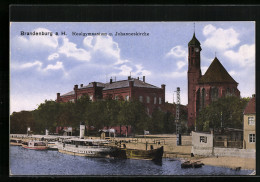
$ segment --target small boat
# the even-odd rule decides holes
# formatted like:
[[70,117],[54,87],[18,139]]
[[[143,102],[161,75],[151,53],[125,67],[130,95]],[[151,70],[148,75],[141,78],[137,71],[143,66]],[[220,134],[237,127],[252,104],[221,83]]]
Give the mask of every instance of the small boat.
[[22,147],[25,148],[35,150],[47,150],[48,148],[48,144],[46,142],[40,141],[25,141],[22,143]]
[[10,141],[10,145],[18,146],[22,146],[22,140],[20,139],[11,138]]
[[203,166],[204,164],[199,161],[194,161],[192,162],[190,161],[186,161],[181,164],[181,168],[199,168]]
[[164,153],[163,146],[161,147],[156,149],[146,150],[131,149],[125,148],[118,148],[116,152],[113,155],[113,157],[119,158],[134,159],[139,159],[150,160],[157,161],[162,160],[163,153],[163,151]]
[[58,143],[58,151],[62,153],[73,155],[83,156],[90,157],[110,157],[111,152],[115,149],[107,144],[109,144],[110,143],[106,140],[92,139],[80,139],[76,138],[78,139],[69,139]]

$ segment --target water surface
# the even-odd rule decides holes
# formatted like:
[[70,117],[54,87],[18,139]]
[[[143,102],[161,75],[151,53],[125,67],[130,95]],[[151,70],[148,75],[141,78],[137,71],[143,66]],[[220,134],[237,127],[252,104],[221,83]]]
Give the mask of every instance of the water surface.
[[227,168],[222,167],[206,166],[206,165],[201,168],[197,168],[181,169],[181,162],[178,160],[167,159],[163,159],[161,163],[155,163],[152,161],[145,160],[123,159],[94,158],[83,157],[64,154],[57,151],[45,150],[47,151],[37,151],[33,150],[25,149],[19,146],[10,146],[10,171],[12,175],[82,175],[130,175],[150,175],[148,176],[169,175],[246,175],[250,174],[253,170],[243,170],[237,171]]

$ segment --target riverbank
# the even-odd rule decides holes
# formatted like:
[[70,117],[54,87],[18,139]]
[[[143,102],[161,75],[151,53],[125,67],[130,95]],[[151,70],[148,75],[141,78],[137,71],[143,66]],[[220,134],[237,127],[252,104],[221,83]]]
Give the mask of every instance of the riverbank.
[[254,158],[250,158],[232,157],[202,157],[204,158],[195,157],[195,159],[191,158],[191,160],[198,161],[196,160],[200,161],[206,165],[214,166],[225,167],[231,168],[234,169],[238,168],[251,170],[255,170],[256,168],[256,162]]

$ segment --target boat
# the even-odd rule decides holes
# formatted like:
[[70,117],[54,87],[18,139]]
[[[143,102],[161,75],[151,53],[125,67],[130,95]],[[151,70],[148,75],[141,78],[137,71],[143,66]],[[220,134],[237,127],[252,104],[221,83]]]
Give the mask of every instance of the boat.
[[56,141],[50,141],[48,142],[48,146],[49,148],[47,149],[52,150],[58,150],[58,143],[60,142]]
[[48,144],[46,142],[42,141],[36,141],[32,140],[34,141],[25,141],[22,143],[22,147],[27,149],[38,150],[47,150],[48,148]]
[[10,141],[10,145],[17,146],[22,146],[22,140],[20,139],[11,138]]
[[113,153],[113,157],[119,158],[134,159],[138,159],[149,160],[158,161],[162,160],[163,153],[163,151],[164,153],[163,146],[161,147],[156,149],[146,150],[131,149],[127,148],[118,148],[116,152]]
[[192,162],[190,161],[186,161],[181,164],[181,168],[199,168],[203,166],[204,164],[199,161],[194,161]]
[[91,157],[110,157],[110,155],[115,148],[112,147],[108,145],[110,142],[106,140],[92,139],[81,139],[78,138],[74,139],[68,139],[58,143],[58,151],[62,153],[73,155]]

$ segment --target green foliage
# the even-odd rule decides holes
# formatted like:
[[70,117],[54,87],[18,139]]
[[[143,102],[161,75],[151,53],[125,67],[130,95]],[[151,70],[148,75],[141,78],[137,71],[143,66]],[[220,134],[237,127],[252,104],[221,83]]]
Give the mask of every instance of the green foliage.
[[[80,122],[84,121],[87,126],[94,126],[97,130],[109,126],[114,126],[131,125],[133,134],[137,133],[142,134],[144,130],[148,130],[152,133],[173,133],[175,130],[175,119],[173,114],[169,112],[163,112],[157,109],[153,112],[152,116],[147,115],[145,107],[142,103],[136,100],[132,101],[125,101],[119,97],[119,100],[114,100],[109,97],[103,100],[99,100],[95,102],[90,101],[89,96],[83,96],[75,103],[71,102],[63,103],[58,103],[51,100],[47,100],[39,105],[37,109],[33,111],[24,113],[25,112],[13,113],[11,116],[11,133],[26,133],[26,127],[30,125],[35,134],[44,134],[46,129],[54,133],[57,126],[70,126],[77,129],[79,126]],[[187,123],[183,121],[184,125]],[[187,116],[181,116],[185,118]]]
[[221,126],[227,128],[235,128],[242,129],[243,125],[243,111],[246,105],[249,100],[249,98],[240,98],[232,96],[229,97],[227,97],[219,98],[217,101],[213,102],[208,106],[202,109],[197,117],[196,122],[196,126],[198,131],[209,131],[211,127],[212,128],[221,128]]
[[19,112],[13,112],[11,116],[10,117],[10,133],[21,134],[25,134],[27,131],[27,127],[30,127],[30,130],[33,131],[36,129],[35,126],[35,121],[32,115],[32,112],[28,111],[23,111]]

